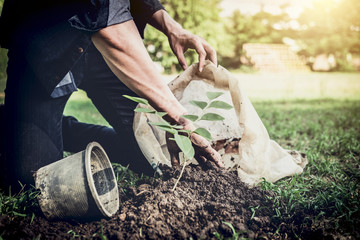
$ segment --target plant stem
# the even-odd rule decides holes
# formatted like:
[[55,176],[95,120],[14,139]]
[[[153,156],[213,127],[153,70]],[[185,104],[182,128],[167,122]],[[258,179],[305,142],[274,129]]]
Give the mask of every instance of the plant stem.
[[183,174],[187,161],[186,157],[185,160],[183,164],[183,166],[179,176],[176,181],[174,185],[174,186],[171,191],[174,191],[177,185]]

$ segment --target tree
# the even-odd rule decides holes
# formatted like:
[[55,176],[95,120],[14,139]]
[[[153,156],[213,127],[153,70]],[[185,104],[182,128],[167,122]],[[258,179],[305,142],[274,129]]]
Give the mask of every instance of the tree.
[[289,17],[285,14],[273,15],[267,12],[261,11],[254,15],[244,15],[239,11],[237,9],[229,19],[228,23],[225,28],[226,29],[226,33],[232,36],[231,41],[231,45],[233,50],[233,54],[231,63],[232,67],[237,67],[241,64],[240,62],[240,58],[243,54],[243,44],[248,43],[282,43],[282,40],[285,35],[285,30],[276,30],[273,25],[281,23],[285,21],[288,21]]
[[298,33],[298,39],[303,48],[302,54],[309,56],[315,56],[319,54],[333,54],[336,58],[338,62],[338,70],[345,68],[348,63],[346,61],[348,54],[360,54],[360,17],[359,13],[360,9],[360,1],[356,0],[331,0],[327,1],[321,0],[315,0],[313,4],[302,13],[298,20],[301,26],[301,29]]
[[[227,36],[224,31],[223,24],[219,14],[221,10],[219,7],[220,0],[169,0],[163,1],[163,5],[170,15],[186,29],[204,38],[217,50],[219,55],[222,53],[226,53],[226,49],[227,45],[225,44]],[[160,62],[167,72],[178,70],[180,70],[177,59],[173,54],[170,48],[167,38],[152,27],[148,27],[145,32],[145,38],[144,42],[148,49],[151,56],[154,61]],[[188,63],[197,62],[197,54],[193,51],[187,51],[186,56]]]
[[[7,56],[7,50],[5,49],[0,48],[0,92],[3,92],[5,88],[6,78],[6,68],[8,59]],[[0,0],[0,13],[1,13],[4,1],[5,0]],[[1,28],[0,30],[1,31]],[[0,33],[1,35],[1,32]]]

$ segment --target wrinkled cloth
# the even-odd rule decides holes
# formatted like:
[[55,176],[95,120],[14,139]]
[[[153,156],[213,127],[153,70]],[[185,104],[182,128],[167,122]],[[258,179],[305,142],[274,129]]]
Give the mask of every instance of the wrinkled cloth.
[[[208,61],[203,71],[198,72],[198,64],[192,65],[179,76],[169,83],[170,88],[176,97],[183,105],[188,110],[188,114],[192,114],[199,115],[199,109],[189,104],[189,100],[198,100],[202,101],[206,100],[206,91],[220,91],[225,93],[218,99],[229,103],[235,107],[231,110],[223,110],[211,109],[211,111],[219,114],[226,119],[220,122],[204,121],[195,122],[196,127],[203,127],[212,133],[214,143],[222,140],[229,143],[240,139],[236,152],[225,153],[225,149],[220,149],[219,152],[222,156],[226,168],[236,170],[240,179],[249,185],[254,186],[265,178],[267,181],[274,182],[284,177],[302,173],[307,162],[306,158],[302,157],[298,152],[294,151],[290,152],[284,149],[277,143],[270,138],[266,129],[253,106],[241,86],[241,79],[237,79],[221,66],[216,67],[212,62]],[[136,113],[133,126],[136,138],[143,153],[153,167],[161,163],[171,165],[169,154],[166,146],[165,133],[155,127],[148,124],[151,121],[159,121],[158,117],[154,114],[142,113]]]

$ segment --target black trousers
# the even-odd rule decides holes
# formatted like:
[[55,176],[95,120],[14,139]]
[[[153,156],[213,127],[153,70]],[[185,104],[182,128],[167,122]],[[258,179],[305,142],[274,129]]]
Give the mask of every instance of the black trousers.
[[63,112],[70,95],[54,98],[47,96],[39,85],[35,75],[28,66],[21,54],[9,49],[8,78],[5,93],[5,158],[2,162],[1,171],[2,183],[6,186],[10,184],[17,185],[17,181],[26,184],[33,184],[33,173],[41,167],[63,158],[63,151],[77,152],[85,149],[87,144],[92,141],[97,141],[103,146],[111,161],[127,165],[136,172],[152,175],[153,169],[142,154],[135,139],[132,128],[134,113],[135,103],[123,97],[124,94],[135,96],[133,92],[122,83],[111,71],[95,47],[91,46],[83,56],[72,71],[79,88],[85,90],[88,96],[101,114],[108,121],[112,128],[97,125],[81,123],[71,116],[63,116]]

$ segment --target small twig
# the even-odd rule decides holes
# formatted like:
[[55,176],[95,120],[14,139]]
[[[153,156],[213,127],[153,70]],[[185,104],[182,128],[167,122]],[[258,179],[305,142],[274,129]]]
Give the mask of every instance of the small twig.
[[186,165],[187,159],[185,159],[182,169],[179,176],[176,181],[174,185],[174,186],[171,191],[174,191],[178,183],[182,176]]
[[147,192],[151,192],[148,190],[144,190],[140,192],[135,194],[137,196],[139,196]]

